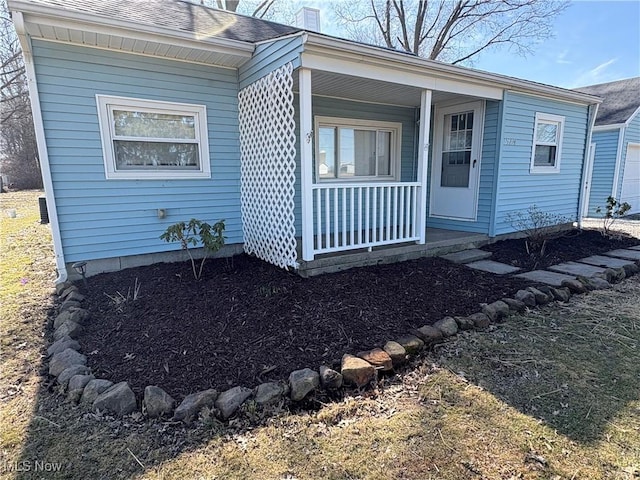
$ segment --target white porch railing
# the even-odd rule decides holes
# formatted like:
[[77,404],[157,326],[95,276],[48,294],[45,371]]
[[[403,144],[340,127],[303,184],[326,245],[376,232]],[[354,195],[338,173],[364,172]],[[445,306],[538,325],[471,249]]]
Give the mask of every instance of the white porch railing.
[[317,184],[312,185],[313,197],[313,231],[314,237],[313,254],[319,254],[420,240],[420,234],[417,230],[417,212],[420,182],[400,182],[396,183],[380,182],[381,183]]

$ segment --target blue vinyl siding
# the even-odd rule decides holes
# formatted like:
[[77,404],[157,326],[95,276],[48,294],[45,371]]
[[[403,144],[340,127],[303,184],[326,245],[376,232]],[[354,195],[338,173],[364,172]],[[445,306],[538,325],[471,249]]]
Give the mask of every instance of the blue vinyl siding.
[[[477,216],[476,221],[464,221],[427,217],[427,226],[431,227],[488,234],[491,221],[493,196],[495,180],[495,169],[498,153],[499,118],[500,102],[492,101],[486,101],[482,147],[482,155],[480,165],[480,172]],[[432,158],[429,163],[429,178],[431,178],[431,167],[433,163]],[[432,157],[432,149],[429,156]]]
[[254,82],[285,64],[292,61],[294,69],[300,66],[300,54],[303,50],[302,39],[300,35],[262,44],[257,46],[251,59],[241,66],[239,70],[239,83],[241,89]]
[[[65,258],[69,262],[160,252],[180,248],[177,244],[167,244],[159,239],[160,234],[171,224],[194,217],[211,223],[225,218],[227,243],[242,243],[240,208],[240,172],[237,103],[238,83],[236,70],[220,68],[34,40],[34,58],[46,138]],[[206,105],[212,178],[180,180],[106,180],[95,97],[96,93],[110,95]],[[159,207],[168,210],[166,219],[156,218]]]
[[[415,121],[416,109],[411,108],[350,101],[346,100],[314,96],[312,102],[312,113],[315,121],[315,116],[325,116],[364,120],[398,122],[402,124],[401,165],[401,181],[415,181],[417,165],[415,155]],[[295,113],[297,145],[296,161],[295,224],[296,232],[299,236],[301,230],[301,177],[299,147],[300,138],[299,125],[299,98],[296,94],[294,103],[296,111]]]
[[592,172],[588,216],[602,216],[602,214],[597,214],[595,209],[599,206],[604,207],[606,204],[606,199],[612,194],[612,190],[619,138],[620,129],[594,132],[592,136],[592,143],[596,144],[594,160]]
[[[583,167],[588,118],[588,106],[564,102],[509,92],[506,93],[504,102],[500,154],[496,204],[495,234],[505,234],[515,230],[506,217],[511,212],[525,210],[534,203],[540,210],[564,216],[573,222],[577,219]],[[544,174],[533,174],[529,172],[532,152],[534,125],[536,112],[565,116],[564,134],[561,147],[560,173]]]
[[[626,163],[627,152],[629,143],[640,143],[640,114],[636,114],[636,115],[625,129],[625,134],[623,139],[621,164],[617,187],[618,197],[620,197],[622,189],[622,185],[624,176],[624,170]],[[635,211],[635,206],[633,206]]]

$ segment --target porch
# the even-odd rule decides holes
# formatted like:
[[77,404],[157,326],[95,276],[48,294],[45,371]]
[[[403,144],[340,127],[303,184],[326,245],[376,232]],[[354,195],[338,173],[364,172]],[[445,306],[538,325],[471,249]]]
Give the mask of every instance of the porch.
[[[410,242],[386,244],[351,250],[347,252],[339,251],[317,255],[312,261],[303,261],[299,263],[298,273],[305,278],[326,273],[332,273],[352,268],[405,261],[425,257],[442,255],[448,253],[480,247],[490,242],[488,235],[475,233],[435,228],[426,228],[425,235],[426,240],[424,244]],[[300,238],[298,239],[298,254],[301,258]],[[315,243],[322,243],[316,237]]]

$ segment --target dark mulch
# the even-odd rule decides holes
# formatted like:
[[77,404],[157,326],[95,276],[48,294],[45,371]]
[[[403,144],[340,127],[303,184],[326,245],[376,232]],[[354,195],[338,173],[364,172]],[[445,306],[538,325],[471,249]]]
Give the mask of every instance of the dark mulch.
[[[492,302],[516,291],[525,284],[517,279],[483,273],[436,258],[427,258],[401,263],[362,268],[306,279],[241,254],[230,264],[222,259],[208,261],[202,282],[193,281],[189,263],[159,264],[89,278],[86,304],[92,313],[92,321],[80,340],[96,375],[116,381],[126,380],[139,396],[146,385],[155,384],[177,397],[208,388],[226,389],[237,384],[252,387],[264,381],[283,379],[293,370],[306,367],[315,368],[322,364],[335,365],[344,353],[353,353],[381,345],[414,328],[433,323],[446,315],[465,315],[478,311],[480,302]],[[131,298],[136,280],[140,286],[140,296],[134,302]],[[117,299],[129,292],[129,301],[118,303]]]
[[597,255],[615,249],[624,248],[639,244],[640,242],[637,238],[629,237],[623,237],[609,238],[605,237],[595,230],[573,230],[568,232],[562,237],[548,241],[545,250],[545,255],[541,258],[536,254],[528,255],[526,249],[524,239],[516,239],[500,241],[481,248],[492,253],[492,260],[513,265],[526,270],[542,269],[559,263],[576,260],[593,255]]
[[[337,366],[342,355],[375,347],[425,324],[431,324],[447,315],[465,315],[478,311],[481,302],[491,302],[513,293],[526,284],[511,276],[498,276],[474,270],[436,258],[427,258],[395,264],[362,268],[306,279],[271,266],[257,259],[241,255],[229,260],[209,260],[202,281],[194,281],[189,263],[163,264],[131,269],[90,278],[86,303],[92,314],[92,321],[80,340],[89,359],[89,364],[98,376],[116,381],[127,380],[138,395],[150,384],[159,385],[178,398],[206,388],[226,389],[237,384],[252,387],[264,381],[283,379],[293,370],[306,367],[316,368],[321,364]],[[492,259],[530,270],[636,244],[638,239],[607,239],[592,231],[574,232],[548,243],[546,258],[540,259],[527,256],[523,240],[506,240],[484,247],[493,253]],[[140,285],[139,298],[132,298],[136,283]]]

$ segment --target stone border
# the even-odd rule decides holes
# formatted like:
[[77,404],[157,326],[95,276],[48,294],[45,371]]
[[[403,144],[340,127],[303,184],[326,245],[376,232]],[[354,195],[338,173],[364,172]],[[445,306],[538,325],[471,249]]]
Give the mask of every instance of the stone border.
[[[574,280],[565,280],[559,288],[543,285],[530,286],[517,292],[513,298],[504,298],[489,304],[482,304],[480,311],[465,317],[445,317],[431,325],[426,325],[388,342],[380,348],[359,352],[355,355],[346,354],[342,357],[340,373],[322,364],[317,371],[307,368],[291,372],[287,381],[264,383],[253,389],[237,386],[220,393],[213,389],[187,395],[177,407],[174,399],[158,386],[146,386],[140,407],[143,413],[152,418],[164,417],[190,424],[197,418],[200,411],[206,407],[213,408],[221,420],[228,420],[249,398],[262,407],[277,404],[286,397],[293,402],[300,402],[312,392],[321,388],[330,391],[346,385],[362,389],[377,382],[379,372],[391,372],[399,369],[408,359],[463,330],[484,330],[494,323],[503,321],[510,315],[555,301],[567,302],[573,294],[582,294],[592,290],[611,288],[611,285],[640,272],[640,261],[615,269],[608,269],[591,277],[578,277]],[[49,373],[67,396],[67,402],[91,404],[94,409],[119,416],[130,414],[139,409],[135,395],[126,382],[114,383],[108,380],[95,378],[87,364],[87,358],[80,353],[81,347],[77,339],[90,317],[90,312],[82,307],[84,297],[75,285],[66,282],[56,285],[56,292],[61,302],[58,314],[53,322],[55,342],[46,350],[49,361]]]

